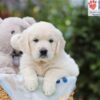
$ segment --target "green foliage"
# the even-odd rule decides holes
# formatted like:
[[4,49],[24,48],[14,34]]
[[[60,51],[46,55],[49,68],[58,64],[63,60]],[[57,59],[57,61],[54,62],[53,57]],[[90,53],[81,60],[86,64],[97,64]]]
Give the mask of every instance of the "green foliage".
[[71,54],[71,56],[75,59],[79,66],[80,70],[80,74],[78,79],[77,86],[76,100],[99,100],[100,98],[100,90],[99,92],[100,86],[100,44],[100,17],[88,17],[87,14],[87,9],[83,7],[72,8],[68,3],[67,0],[40,0],[39,5],[39,6],[32,4],[32,0],[28,0],[26,8],[23,10],[17,11],[19,10],[14,9],[11,14],[13,16],[22,16],[20,17],[27,16],[33,16],[37,21],[39,20],[43,20],[48,21],[52,23],[62,31],[65,39],[66,41],[66,46],[65,48],[67,52]]
[[78,79],[78,83],[77,88],[79,89],[77,94],[77,98],[80,100],[99,100],[100,98],[100,90],[99,92],[100,84],[100,52],[100,27],[99,29],[100,24],[99,19],[100,21],[100,17],[88,17],[87,14],[87,9],[83,8],[78,8],[78,13],[77,11],[76,17],[72,18],[73,24],[72,22],[73,32],[74,33],[73,36],[69,39],[71,39],[70,43],[71,47],[70,46],[72,56],[75,58],[80,67],[80,75]]
[[10,16],[10,13],[8,11],[7,6],[3,5],[5,4],[0,3],[0,17],[1,15],[3,19],[4,18]]

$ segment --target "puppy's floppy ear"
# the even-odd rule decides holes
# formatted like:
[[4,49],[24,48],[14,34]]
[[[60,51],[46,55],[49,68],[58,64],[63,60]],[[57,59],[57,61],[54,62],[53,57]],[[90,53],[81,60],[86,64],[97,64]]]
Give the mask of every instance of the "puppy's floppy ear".
[[19,50],[25,53],[28,53],[29,55],[30,51],[30,47],[29,43],[28,34],[22,33],[20,34],[16,34],[12,36],[11,40],[11,44],[14,49]]
[[65,46],[65,42],[66,43],[61,32],[57,29],[58,30],[56,30],[58,35],[57,40],[56,53],[57,55],[64,50]]
[[11,45],[14,49],[19,50],[20,50],[20,46],[18,45],[20,45],[20,41],[21,35],[20,33],[13,35],[10,42],[11,42]]

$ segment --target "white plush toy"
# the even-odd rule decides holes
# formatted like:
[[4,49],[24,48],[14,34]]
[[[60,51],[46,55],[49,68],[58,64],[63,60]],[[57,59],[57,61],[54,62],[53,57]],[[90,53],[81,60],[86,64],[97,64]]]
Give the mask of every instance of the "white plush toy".
[[13,62],[12,55],[11,55],[13,51],[13,49],[10,44],[10,40],[12,36],[13,35],[17,33],[21,32],[32,24],[29,23],[30,19],[33,24],[35,22],[33,18],[33,21],[31,17],[27,17],[22,19],[17,17],[10,17],[8,18],[7,18],[2,21],[2,19],[0,19],[1,20],[0,23],[1,21],[0,28],[0,73],[15,73],[15,69],[14,71],[15,68]]
[[23,20],[26,21],[31,25],[37,22],[36,21],[34,18],[30,17],[24,17]]
[[2,18],[0,18],[0,25],[3,21]]

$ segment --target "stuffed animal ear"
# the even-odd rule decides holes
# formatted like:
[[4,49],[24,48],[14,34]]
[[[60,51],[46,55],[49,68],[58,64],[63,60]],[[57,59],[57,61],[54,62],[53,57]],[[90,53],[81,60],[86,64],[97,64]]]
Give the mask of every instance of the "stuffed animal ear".
[[29,44],[28,35],[26,33],[22,33],[20,34],[16,34],[12,36],[11,40],[11,44],[14,49],[21,51],[24,53],[30,53],[30,48]]
[[20,19],[22,18],[16,17],[11,17],[7,18],[4,20],[6,24],[6,22],[13,23],[11,24],[17,25],[23,29],[25,29],[29,27],[30,26],[29,23],[24,20]]
[[22,19],[18,21],[17,20],[18,25],[25,29],[29,27],[30,25],[28,22]]
[[57,29],[58,33],[58,37],[57,40],[58,38],[57,43],[56,50],[56,54],[58,54],[63,51],[65,47],[65,43],[66,43],[61,32],[58,30]]
[[31,25],[37,22],[36,21],[34,18],[30,17],[24,17],[23,20],[27,22],[27,23]]
[[4,19],[0,18],[0,24],[4,21],[2,20]]

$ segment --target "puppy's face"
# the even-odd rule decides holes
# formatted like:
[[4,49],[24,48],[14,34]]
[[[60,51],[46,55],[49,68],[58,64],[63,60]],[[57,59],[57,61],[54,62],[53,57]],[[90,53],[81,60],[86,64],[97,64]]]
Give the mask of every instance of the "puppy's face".
[[[31,55],[33,59],[34,60],[38,62],[43,61],[43,62],[47,62],[51,60],[57,56],[64,50],[65,42],[64,40],[61,32],[51,24],[46,22],[38,22],[27,29],[20,35],[19,36],[17,39],[15,39],[16,37],[12,40],[19,40],[18,41],[17,45],[21,46],[19,47],[21,51],[22,50],[25,53],[27,53]],[[13,42],[15,41],[11,41]],[[14,45],[16,45],[15,43]]]
[[55,51],[57,43],[57,41],[58,41],[54,32],[52,30],[52,32],[48,30],[43,30],[39,29],[41,30],[36,31],[32,33],[31,33],[29,41],[30,45],[30,51],[34,60],[39,61],[47,61],[53,59],[53,58],[55,55]]

